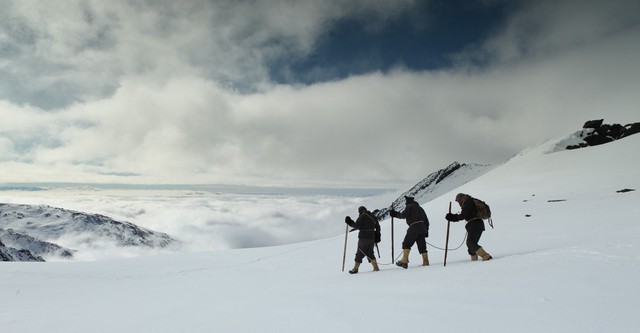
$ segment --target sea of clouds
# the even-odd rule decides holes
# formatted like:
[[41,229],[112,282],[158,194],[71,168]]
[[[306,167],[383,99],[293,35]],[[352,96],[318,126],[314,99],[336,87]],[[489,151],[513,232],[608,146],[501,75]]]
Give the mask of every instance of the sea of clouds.
[[[21,204],[46,205],[84,212],[105,215],[119,221],[126,221],[157,231],[166,233],[179,240],[183,244],[178,248],[166,249],[161,251],[203,251],[271,246],[287,244],[335,236],[345,232],[344,216],[349,215],[356,218],[359,205],[364,205],[371,209],[386,207],[395,194],[392,190],[376,189],[363,190],[291,189],[234,187],[193,189],[187,188],[123,188],[65,187],[41,189],[35,187],[26,189],[10,188],[0,191],[0,202]],[[120,248],[107,244],[92,244],[90,248],[79,239],[66,236],[57,240],[60,245],[79,250],[75,259],[84,260],[96,260],[152,254],[159,250],[144,251],[132,248]]]

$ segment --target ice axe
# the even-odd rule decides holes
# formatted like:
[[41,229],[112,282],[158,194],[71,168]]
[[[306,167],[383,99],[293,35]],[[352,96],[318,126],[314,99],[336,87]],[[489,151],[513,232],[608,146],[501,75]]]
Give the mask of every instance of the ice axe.
[[395,257],[394,254],[394,218],[392,214],[391,216],[391,210],[393,210],[393,203],[392,203],[390,212],[391,218],[391,255],[392,261],[393,261]]

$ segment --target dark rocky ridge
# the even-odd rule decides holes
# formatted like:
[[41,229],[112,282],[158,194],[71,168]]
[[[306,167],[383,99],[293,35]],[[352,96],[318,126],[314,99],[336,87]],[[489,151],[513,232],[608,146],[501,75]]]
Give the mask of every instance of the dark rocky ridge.
[[588,120],[583,126],[582,134],[580,132],[580,137],[583,141],[582,143],[567,146],[566,149],[570,150],[599,145],[611,142],[640,132],[640,122],[625,125],[615,124],[604,124],[604,119],[598,119],[596,120]]

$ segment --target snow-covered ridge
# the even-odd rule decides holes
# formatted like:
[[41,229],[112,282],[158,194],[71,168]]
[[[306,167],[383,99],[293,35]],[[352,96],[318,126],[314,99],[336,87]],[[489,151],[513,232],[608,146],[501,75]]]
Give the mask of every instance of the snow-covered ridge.
[[[615,124],[604,124],[603,119],[585,121],[582,129],[570,134],[549,140],[539,145],[524,150],[515,156],[512,160],[521,158],[538,160],[540,155],[591,147],[610,143],[630,136],[640,132],[640,122],[625,125]],[[397,210],[403,210],[405,201],[404,196],[411,196],[421,203],[426,203],[442,195],[478,178],[496,168],[497,166],[474,164],[462,164],[454,162],[447,167],[430,174],[396,199],[389,208],[382,208],[375,211],[377,217],[381,220],[388,218],[388,212],[391,207]]]
[[[446,167],[430,174],[407,191],[403,193],[392,203],[392,207],[397,210],[402,210],[404,206],[405,196],[410,196],[415,198],[419,203],[427,202],[464,184],[482,175],[491,170],[494,166],[476,164],[472,163],[468,164],[454,162]],[[389,207],[377,209],[376,216],[381,220],[388,218]]]
[[[10,204],[0,203],[0,235],[1,247],[18,251],[25,251],[31,254],[33,258],[69,258],[77,251],[71,248],[75,246],[98,249],[105,246],[161,248],[179,245],[178,241],[167,234],[140,227],[132,223],[117,221],[103,215],[86,213],[43,205]],[[30,258],[17,256],[12,259],[19,261]],[[9,259],[15,251],[7,254],[5,260]]]
[[0,239],[4,244],[5,247],[23,250],[29,252],[35,257],[50,257],[52,256],[64,258],[72,258],[75,251],[50,242],[44,241],[21,232],[17,232],[12,229],[0,229]]

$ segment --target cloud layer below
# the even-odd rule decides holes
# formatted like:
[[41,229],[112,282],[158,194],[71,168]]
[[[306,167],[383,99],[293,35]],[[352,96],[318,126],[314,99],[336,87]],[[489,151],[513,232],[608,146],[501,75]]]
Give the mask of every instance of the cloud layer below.
[[[389,194],[367,195],[339,195],[328,193],[240,193],[245,189],[231,188],[221,192],[188,190],[134,189],[57,188],[41,191],[0,191],[0,202],[51,206],[89,213],[105,215],[120,221],[127,221],[157,231],[164,232],[181,241],[183,245],[180,251],[202,251],[274,246],[332,237],[345,231],[344,216],[349,215],[356,218],[359,205],[369,205],[371,210],[388,205]],[[59,239],[48,240],[79,252],[74,257],[79,260],[92,260],[144,255],[160,251],[177,251],[173,248],[168,250],[117,247],[113,244],[87,244],[85,238],[67,235]]]

